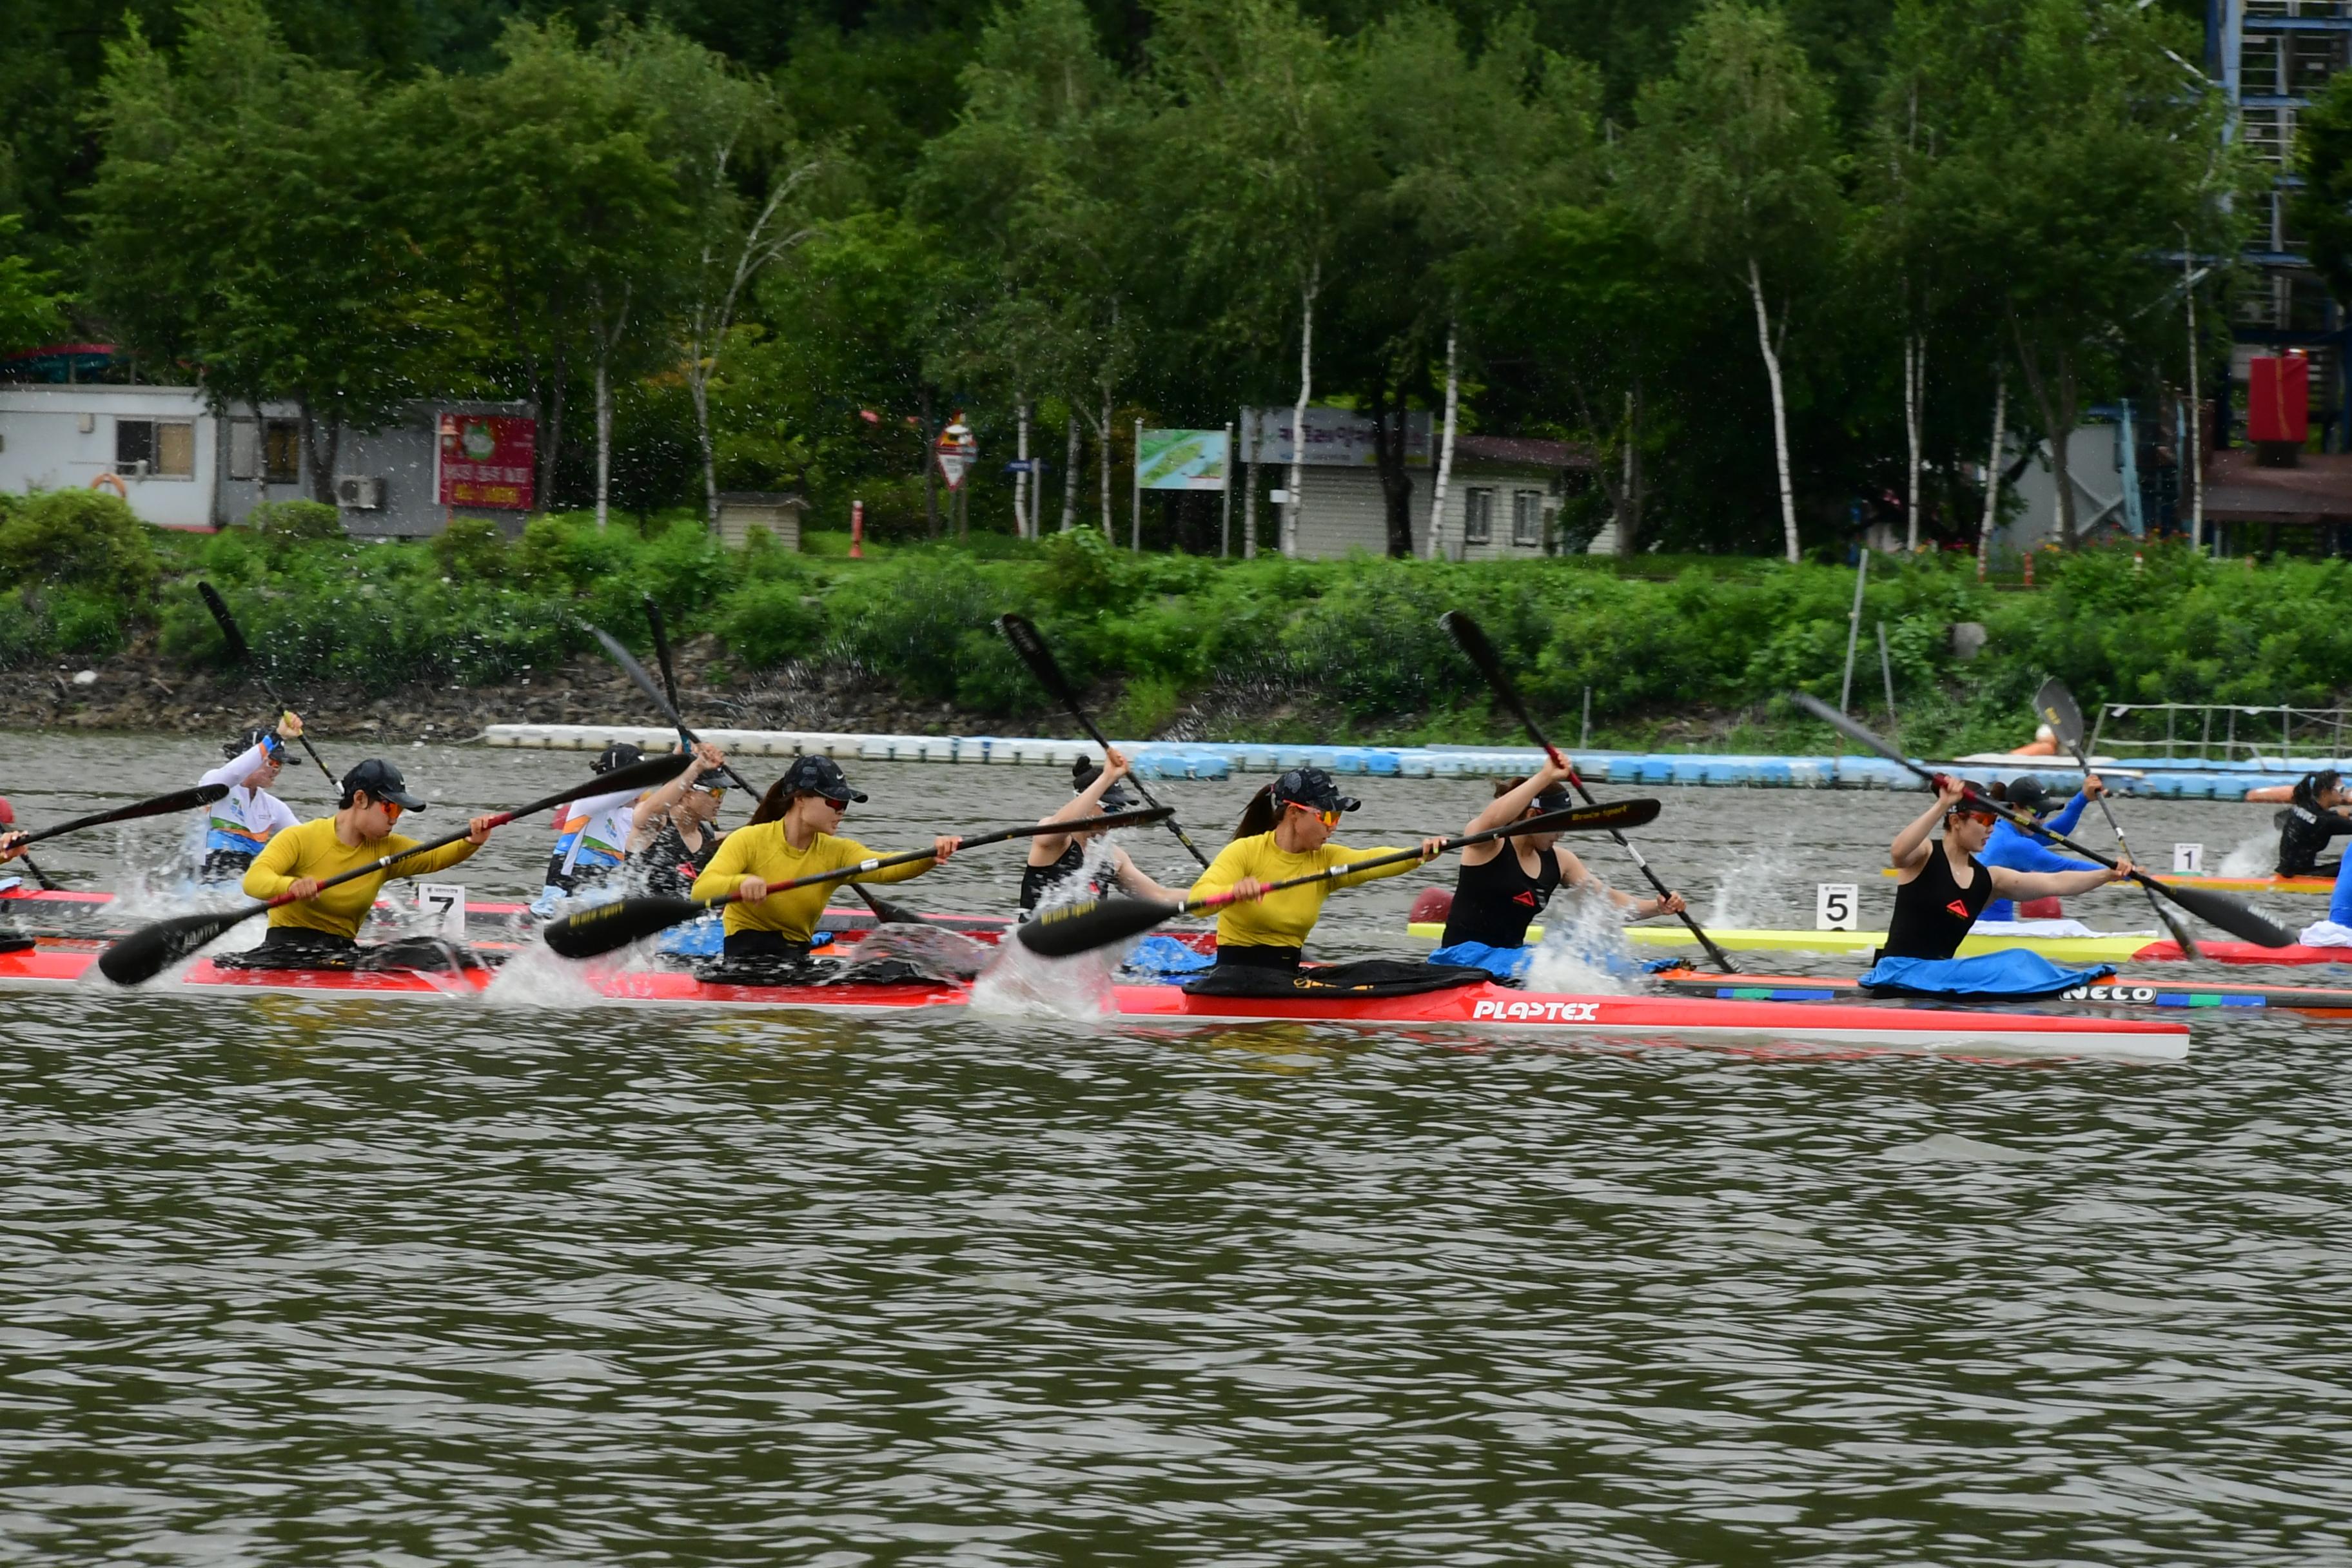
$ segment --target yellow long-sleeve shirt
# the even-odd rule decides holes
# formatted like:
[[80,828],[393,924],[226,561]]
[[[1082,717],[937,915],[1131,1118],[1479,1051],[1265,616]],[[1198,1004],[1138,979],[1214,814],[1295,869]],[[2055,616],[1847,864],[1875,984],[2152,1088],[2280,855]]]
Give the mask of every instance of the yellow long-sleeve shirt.
[[[787,841],[782,821],[739,828],[726,837],[711,861],[692,884],[692,897],[708,900],[731,894],[749,875],[774,884],[848,867],[876,857],[876,852],[857,841],[818,833],[804,849],[793,850]],[[744,931],[773,931],[793,943],[810,941],[830,899],[842,884],[835,881],[774,895],[758,903],[729,903],[723,912],[724,931],[730,936]],[[895,883],[919,877],[936,864],[928,858],[861,875],[856,880],[871,884]]]
[[[415,847],[419,841],[396,834],[366,844],[344,845],[336,836],[334,819],[326,816],[281,830],[270,838],[248,868],[242,881],[243,891],[258,900],[278,897],[303,878],[323,880],[358,868],[380,858]],[[386,879],[424,876],[456,866],[471,857],[477,846],[463,840],[402,861],[388,871],[362,877],[324,891],[314,899],[273,909],[268,918],[270,927],[295,927],[354,939]]]
[[[1218,946],[1302,947],[1318,918],[1324,900],[1334,888],[1385,879],[1416,868],[1416,862],[1403,862],[1279,892],[1254,901],[1226,906],[1218,915]],[[1272,832],[1232,841],[1216,857],[1189,891],[1192,898],[1223,893],[1246,877],[1270,882],[1314,873],[1332,867],[1401,852],[1393,847],[1351,848],[1328,842],[1313,851],[1292,854],[1277,847]]]

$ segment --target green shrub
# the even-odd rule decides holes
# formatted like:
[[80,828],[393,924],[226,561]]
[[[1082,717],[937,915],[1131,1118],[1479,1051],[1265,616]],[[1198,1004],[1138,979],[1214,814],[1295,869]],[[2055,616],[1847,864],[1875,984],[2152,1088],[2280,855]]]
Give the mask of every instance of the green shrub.
[[81,489],[40,492],[15,505],[0,529],[0,569],[10,580],[73,587],[142,604],[154,590],[159,563],[147,529],[121,498]]
[[0,595],[0,668],[12,668],[40,658],[50,650],[50,630],[45,617],[20,593]]
[[107,594],[62,586],[47,595],[47,605],[52,629],[52,647],[58,651],[102,657],[118,652],[128,643],[128,608],[123,601]]
[[337,541],[347,537],[337,507],[308,499],[283,501],[268,501],[257,504],[246,515],[243,526],[277,542]]
[[509,552],[504,532],[495,521],[478,518],[455,518],[430,542],[430,550],[443,574],[459,583],[478,584],[501,582],[508,574]]
[[790,582],[757,582],[738,589],[717,607],[716,626],[725,643],[752,668],[774,668],[794,660],[816,658],[823,650],[825,625],[824,614],[806,599],[801,584]]

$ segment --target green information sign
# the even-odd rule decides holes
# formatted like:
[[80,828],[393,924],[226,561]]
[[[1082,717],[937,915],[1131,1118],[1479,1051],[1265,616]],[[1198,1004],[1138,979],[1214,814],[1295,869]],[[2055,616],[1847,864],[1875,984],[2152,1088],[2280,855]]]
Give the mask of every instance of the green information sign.
[[1159,490],[1224,490],[1230,470],[1227,436],[1223,430],[1141,430],[1137,453],[1137,481],[1140,489]]

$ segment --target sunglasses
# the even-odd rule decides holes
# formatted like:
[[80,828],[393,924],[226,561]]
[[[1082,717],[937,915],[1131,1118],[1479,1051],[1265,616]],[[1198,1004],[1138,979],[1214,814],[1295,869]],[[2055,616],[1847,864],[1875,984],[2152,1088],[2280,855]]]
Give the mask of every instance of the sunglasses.
[[697,788],[717,799],[723,799],[728,792],[728,786],[724,784],[698,784]]
[[1286,803],[1289,809],[1307,813],[1318,817],[1326,827],[1336,828],[1340,823],[1343,814],[1339,809],[1328,809],[1318,810],[1295,802]]
[[1962,809],[1951,814],[1956,820],[1974,821],[1989,826],[1996,823],[1999,819],[1995,814],[1974,809]]
[[386,801],[377,803],[383,811],[389,823],[396,823],[400,818],[404,808],[397,803]]

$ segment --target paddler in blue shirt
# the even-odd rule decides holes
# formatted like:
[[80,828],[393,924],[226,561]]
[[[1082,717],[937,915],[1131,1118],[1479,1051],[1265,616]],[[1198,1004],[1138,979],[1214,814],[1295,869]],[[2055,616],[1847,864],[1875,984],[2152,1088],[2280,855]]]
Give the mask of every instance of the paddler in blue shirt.
[[[2005,820],[1997,822],[1978,858],[1985,866],[2017,871],[2063,873],[2084,870],[2091,863],[2052,848],[2039,832],[2030,834]],[[1989,792],[2016,810],[2032,815],[2038,826],[2060,834],[2073,834],[2088,802],[2105,793],[2103,782],[2094,773],[2085,775],[2084,786],[2063,807],[2046,816],[2049,795],[2039,777],[2022,775]],[[2019,919],[2013,901],[1999,897],[1986,906],[1979,919],[1990,921],[2011,921]]]

